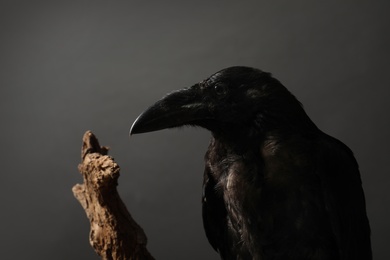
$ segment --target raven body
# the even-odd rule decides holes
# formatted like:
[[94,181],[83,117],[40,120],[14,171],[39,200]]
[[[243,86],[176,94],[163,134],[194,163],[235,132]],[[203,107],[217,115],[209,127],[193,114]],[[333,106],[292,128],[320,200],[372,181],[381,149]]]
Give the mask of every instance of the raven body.
[[131,129],[131,134],[148,132],[185,125],[201,126],[211,131],[212,136],[206,156],[203,189],[203,222],[207,237],[213,248],[218,251],[222,259],[341,259],[372,259],[369,224],[366,213],[365,202],[358,166],[351,150],[340,141],[320,131],[307,115],[298,100],[277,80],[267,73],[257,69],[245,67],[230,67],[216,73],[207,79],[191,87],[171,93],[149,108],[137,118]]

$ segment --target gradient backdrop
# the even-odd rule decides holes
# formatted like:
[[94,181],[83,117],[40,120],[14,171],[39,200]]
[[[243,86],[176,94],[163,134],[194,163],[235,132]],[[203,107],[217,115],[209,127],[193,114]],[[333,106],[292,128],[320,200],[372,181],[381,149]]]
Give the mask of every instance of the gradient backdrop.
[[389,59],[390,34],[389,1],[154,1],[55,1],[1,0],[0,5],[0,90],[1,185],[0,246],[2,259],[98,259],[88,242],[89,224],[80,205],[72,196],[71,187],[82,180],[77,170],[82,134],[90,129],[97,135],[102,145],[108,145],[121,168],[119,191],[133,216],[145,230],[149,239],[149,249],[157,259],[219,259],[208,243],[201,223],[201,191],[204,155],[211,134],[202,129],[175,129],[128,137],[129,128],[139,113],[168,92],[197,83],[220,69],[234,65],[252,66],[271,72],[298,97],[315,123],[323,130],[346,143],[354,152],[360,164],[371,224],[373,248],[376,259],[389,259],[390,226],[389,169],[390,150]]

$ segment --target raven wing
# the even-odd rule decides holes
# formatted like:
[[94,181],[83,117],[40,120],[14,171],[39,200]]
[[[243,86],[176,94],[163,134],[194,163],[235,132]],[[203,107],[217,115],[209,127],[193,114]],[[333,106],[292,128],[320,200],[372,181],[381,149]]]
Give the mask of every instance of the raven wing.
[[231,245],[229,242],[228,228],[227,221],[227,213],[223,199],[221,196],[218,196],[216,188],[217,183],[211,174],[210,169],[206,166],[204,177],[203,189],[202,204],[202,211],[203,223],[206,235],[210,244],[221,256],[224,260],[228,256],[231,249]]
[[323,196],[325,205],[339,250],[340,259],[372,259],[369,222],[367,217],[366,210],[365,199],[358,165],[351,150],[344,144],[340,141],[325,134],[319,140],[319,149],[317,159],[317,173],[320,179]]

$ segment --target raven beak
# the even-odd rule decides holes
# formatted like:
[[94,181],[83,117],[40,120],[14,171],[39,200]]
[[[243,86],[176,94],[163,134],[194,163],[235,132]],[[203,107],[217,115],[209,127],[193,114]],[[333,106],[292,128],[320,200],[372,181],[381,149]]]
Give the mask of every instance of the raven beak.
[[208,110],[206,105],[202,103],[202,99],[199,93],[198,85],[192,86],[194,87],[176,91],[166,96],[150,107],[140,115],[137,118],[134,122],[130,130],[129,135],[149,132],[186,125],[196,125],[198,121],[207,118]]

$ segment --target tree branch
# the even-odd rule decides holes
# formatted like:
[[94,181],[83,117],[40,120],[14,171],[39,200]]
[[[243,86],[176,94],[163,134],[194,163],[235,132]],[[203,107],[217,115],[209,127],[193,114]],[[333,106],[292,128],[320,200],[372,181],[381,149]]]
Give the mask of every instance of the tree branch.
[[76,198],[80,203],[84,209],[91,224],[90,237],[90,243],[98,255],[103,259],[111,260],[128,259],[136,259],[149,260],[154,259],[146,248],[147,238],[142,228],[136,223],[127,210],[118,193],[116,188],[118,181],[120,168],[111,156],[107,155],[108,151],[108,147],[101,147],[97,139],[91,131],[88,131],[84,134],[81,155],[82,162],[78,166],[79,171],[83,175],[84,183],[75,185],[72,190]]

